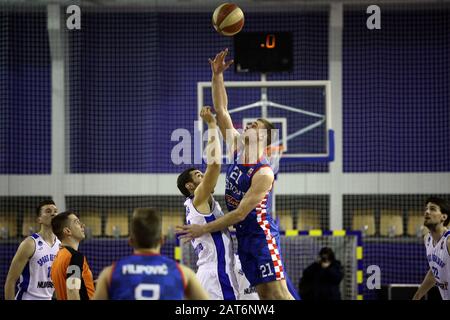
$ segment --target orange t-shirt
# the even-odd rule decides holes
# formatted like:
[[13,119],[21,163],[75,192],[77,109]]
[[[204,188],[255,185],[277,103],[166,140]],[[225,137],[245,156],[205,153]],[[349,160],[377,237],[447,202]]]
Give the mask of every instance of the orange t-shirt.
[[[91,300],[95,291],[93,276],[88,264],[85,256],[71,247],[64,246],[59,251],[55,259],[51,268],[51,276],[54,286],[57,300],[67,300],[67,291],[66,280],[70,277],[74,277],[81,278],[81,287],[79,291],[80,296],[80,300]],[[75,271],[79,269],[79,272]]]

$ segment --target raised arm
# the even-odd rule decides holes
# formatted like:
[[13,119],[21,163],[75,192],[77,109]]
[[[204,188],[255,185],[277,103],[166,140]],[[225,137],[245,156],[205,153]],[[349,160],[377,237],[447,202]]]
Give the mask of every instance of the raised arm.
[[203,107],[200,114],[201,118],[208,124],[208,143],[206,148],[207,168],[202,181],[194,192],[194,198],[193,202],[195,207],[198,208],[207,202],[216,185],[220,173],[222,156],[220,141],[217,129],[216,120],[209,107]]
[[27,263],[33,254],[35,249],[35,244],[33,240],[28,237],[21,243],[11,263],[10,267],[5,283],[5,300],[15,300],[15,285]]
[[263,167],[253,176],[251,186],[236,209],[221,217],[216,220],[203,225],[196,225],[194,224],[186,225],[177,228],[177,233],[182,235],[181,239],[191,240],[199,237],[207,233],[211,233],[222,230],[245,219],[248,214],[262,202],[268,191],[272,188],[272,184],[274,180],[274,177],[272,169],[267,167]]
[[212,72],[212,91],[213,103],[217,116],[217,123],[226,142],[230,145],[234,143],[234,147],[236,144],[235,139],[239,135],[238,131],[234,128],[231,117],[228,111],[228,101],[224,81],[223,72],[233,63],[233,59],[225,62],[225,58],[228,52],[227,48],[216,55],[214,60],[209,59]]

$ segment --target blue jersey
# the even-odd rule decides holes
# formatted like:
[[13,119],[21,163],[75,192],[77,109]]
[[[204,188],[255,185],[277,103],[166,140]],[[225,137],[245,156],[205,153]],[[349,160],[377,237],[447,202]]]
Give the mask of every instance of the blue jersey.
[[114,264],[109,289],[109,298],[112,300],[182,300],[184,297],[185,285],[185,281],[183,273],[179,265],[173,260],[161,255],[149,254],[134,254],[134,255],[122,258]]
[[[272,208],[272,189],[270,189],[258,205],[247,215],[245,219],[236,225],[236,237],[238,241],[238,252],[241,262],[243,270],[251,285],[278,280],[284,279],[284,274],[279,245],[280,242],[278,228],[271,214]],[[256,164],[250,165],[239,163],[240,154],[236,152],[234,158],[234,163],[229,166],[226,177],[226,186],[225,199],[228,210],[231,211],[237,208],[251,185],[253,177],[257,171],[264,167],[268,167],[272,169],[266,157],[261,159]]]
[[[251,165],[238,163],[239,154],[235,152],[234,164],[231,164],[228,168],[226,178],[226,185],[225,198],[228,211],[236,209],[247,191],[250,188],[253,177],[257,171],[264,167],[271,167],[267,159],[263,157],[258,163]],[[251,233],[264,234],[265,230],[278,234],[278,228],[271,214],[272,208],[272,188],[266,195],[259,205],[256,207],[247,215],[245,219],[236,226],[236,231],[237,237]]]

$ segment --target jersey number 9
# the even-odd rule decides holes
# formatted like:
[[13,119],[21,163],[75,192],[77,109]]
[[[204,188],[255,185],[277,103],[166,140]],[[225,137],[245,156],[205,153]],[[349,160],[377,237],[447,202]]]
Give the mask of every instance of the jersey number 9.
[[159,300],[160,296],[160,285],[156,284],[139,284],[135,289],[135,299],[138,300]]

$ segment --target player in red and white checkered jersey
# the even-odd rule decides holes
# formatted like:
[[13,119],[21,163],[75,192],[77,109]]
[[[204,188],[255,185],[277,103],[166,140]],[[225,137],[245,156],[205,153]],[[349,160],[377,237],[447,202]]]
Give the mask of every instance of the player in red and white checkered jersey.
[[267,152],[272,143],[272,133],[275,129],[271,123],[264,119],[259,119],[249,124],[243,133],[239,134],[234,127],[227,109],[227,97],[223,80],[223,71],[227,69],[231,63],[225,62],[226,50],[217,55],[215,59],[210,61],[213,74],[212,85],[214,106],[217,114],[217,122],[224,137],[231,138],[227,141],[231,147],[233,158],[233,163],[229,165],[226,176],[226,184],[225,199],[229,212],[216,220],[204,225],[185,225],[179,232],[187,239],[196,238],[206,233],[210,233],[224,229],[231,225],[235,225],[238,244],[238,253],[244,273],[252,286],[256,286],[257,291],[261,299],[295,299],[288,289],[280,249],[280,240],[277,226],[271,214],[273,189],[274,175]]

